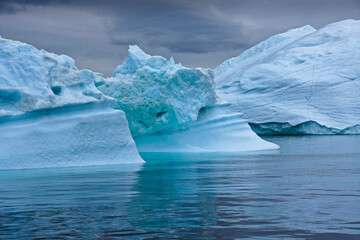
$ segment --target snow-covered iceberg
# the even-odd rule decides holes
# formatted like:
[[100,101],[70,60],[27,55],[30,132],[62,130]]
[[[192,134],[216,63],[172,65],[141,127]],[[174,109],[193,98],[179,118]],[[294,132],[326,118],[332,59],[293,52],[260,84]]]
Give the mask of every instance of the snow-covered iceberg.
[[75,65],[74,60],[67,56],[52,54],[23,43],[0,38],[0,169],[87,165],[117,163],[143,162],[137,151],[135,144],[130,133],[125,115],[122,111],[112,109],[111,104],[112,99],[104,95],[96,88],[94,83],[96,79],[102,78],[100,74],[94,73],[88,70],[78,70]]
[[137,46],[130,46],[128,58],[123,63],[115,69],[113,77],[106,79],[99,79],[96,83],[97,87],[106,95],[116,98],[117,102],[114,107],[123,110],[126,114],[135,141],[140,152],[235,152],[272,149],[278,148],[275,144],[269,143],[258,137],[250,128],[239,113],[232,113],[228,108],[227,104],[220,104],[215,92],[215,88],[212,69],[190,69],[175,63],[172,57],[168,62],[165,58],[158,56],[151,56],[145,53]]
[[296,29],[274,36],[249,49],[239,56],[228,60],[223,63],[214,70],[215,74],[216,90],[219,96],[232,103],[232,110],[243,113],[245,118],[249,120],[251,126],[258,134],[356,134],[360,133],[360,40],[360,21],[346,20],[328,25],[321,29],[317,30],[309,26]]

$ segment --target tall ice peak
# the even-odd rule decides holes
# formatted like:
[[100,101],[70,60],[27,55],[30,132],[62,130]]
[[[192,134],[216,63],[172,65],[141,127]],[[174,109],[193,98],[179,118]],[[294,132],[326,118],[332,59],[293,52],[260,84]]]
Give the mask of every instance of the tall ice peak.
[[141,48],[136,45],[130,45],[128,50],[129,56],[130,56],[140,59],[147,59],[151,57],[150,55],[145,53]]
[[181,67],[176,65],[174,60],[172,57],[168,62],[165,57],[159,56],[152,56],[144,52],[141,48],[136,45],[129,45],[128,56],[122,64],[116,67],[113,73],[113,77],[123,74],[127,74],[127,75],[136,73],[136,71],[145,67],[151,68],[157,70],[166,70],[170,71],[175,69],[173,68]]

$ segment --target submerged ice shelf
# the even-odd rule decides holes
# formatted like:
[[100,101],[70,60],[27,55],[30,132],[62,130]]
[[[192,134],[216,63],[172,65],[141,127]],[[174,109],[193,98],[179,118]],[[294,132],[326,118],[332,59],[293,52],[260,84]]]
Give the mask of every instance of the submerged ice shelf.
[[360,55],[360,21],[347,20],[328,25],[321,29],[317,30],[309,26],[296,29],[274,36],[249,49],[239,56],[226,61],[214,70],[217,92],[219,96],[232,103],[232,110],[243,113],[245,118],[249,120],[253,130],[260,134],[268,135],[277,134],[360,134],[360,67],[359,63]]

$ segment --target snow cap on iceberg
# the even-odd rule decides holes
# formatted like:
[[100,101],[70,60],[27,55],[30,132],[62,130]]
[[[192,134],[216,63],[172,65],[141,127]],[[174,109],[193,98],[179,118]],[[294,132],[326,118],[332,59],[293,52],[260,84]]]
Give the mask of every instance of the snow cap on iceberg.
[[29,111],[59,107],[77,104],[103,101],[111,99],[102,94],[95,86],[94,83],[97,79],[102,78],[101,74],[95,73],[88,70],[78,70],[73,59],[64,55],[58,55],[37,49],[30,45],[16,41],[0,38],[0,97],[1,109],[0,114],[5,115],[14,115]]
[[171,71],[171,68],[176,67],[180,67],[175,64],[175,62],[173,58],[171,58],[168,62],[164,57],[158,56],[152,56],[148,54],[145,53],[141,48],[136,45],[130,45],[129,48],[128,52],[128,56],[124,62],[115,69],[113,73],[113,77],[115,77],[122,74],[132,74],[136,73],[137,70],[146,66],[147,66],[154,69],[165,69],[169,68]]
[[128,58],[119,66],[115,70],[112,78],[105,79],[97,82],[98,89],[106,95],[116,98],[115,108],[123,110],[126,114],[132,132],[134,136],[166,130],[196,120],[200,109],[203,107],[212,105],[216,103],[216,97],[212,70],[199,68],[195,69],[186,68],[176,63],[172,57],[169,61],[160,56],[151,56],[145,53],[137,46],[130,46]]
[[266,60],[266,58],[271,56],[272,53],[276,52],[280,49],[293,42],[303,37],[316,31],[316,29],[309,25],[305,25],[305,26],[289,30],[283,33],[278,34],[267,39],[252,47],[236,57],[231,58],[225,61],[214,69],[217,84],[223,84],[232,79],[233,68],[240,64],[242,65],[242,70],[246,70],[247,65],[249,67],[257,61]]

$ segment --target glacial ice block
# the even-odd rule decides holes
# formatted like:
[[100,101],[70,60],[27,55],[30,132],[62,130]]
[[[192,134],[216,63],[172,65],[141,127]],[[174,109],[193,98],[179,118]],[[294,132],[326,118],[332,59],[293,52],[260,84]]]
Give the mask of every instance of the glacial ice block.
[[246,51],[239,56],[226,61],[214,70],[217,94],[224,99],[232,104],[232,110],[243,113],[245,118],[249,120],[253,130],[260,134],[359,134],[360,124],[360,33],[360,21],[346,20],[328,25],[321,29],[316,30],[309,26],[296,29],[271,37]]
[[129,54],[126,60],[116,68],[112,78],[104,79],[100,79],[96,82],[97,86],[104,94],[117,99],[115,108],[123,110],[126,114],[133,136],[138,136],[174,128],[187,123],[195,121],[197,118],[199,110],[203,107],[216,104],[216,96],[214,88],[213,72],[209,69],[189,69],[175,63],[172,57],[168,62],[165,58],[158,56],[151,56],[145,53],[137,46],[130,46],[129,50]]
[[78,70],[75,65],[74,60],[67,56],[52,54],[23,43],[0,38],[0,169],[86,165],[116,163],[143,162],[138,153],[128,127],[128,123],[122,111],[113,109],[109,106],[113,99],[102,94],[95,86],[95,80],[103,77],[99,74],[86,70]]

